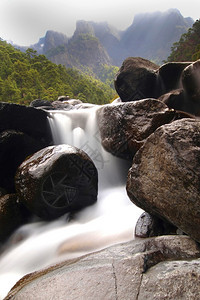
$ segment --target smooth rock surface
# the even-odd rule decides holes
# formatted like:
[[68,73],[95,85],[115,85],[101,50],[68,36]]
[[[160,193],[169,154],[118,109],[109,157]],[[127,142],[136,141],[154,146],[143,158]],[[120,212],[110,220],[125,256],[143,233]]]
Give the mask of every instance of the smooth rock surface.
[[173,109],[178,110],[184,111],[185,105],[185,97],[183,89],[176,89],[164,94],[163,95],[159,97],[159,100],[165,103],[168,107]]
[[186,236],[164,236],[155,238],[141,239],[113,246],[104,250],[62,263],[44,270],[27,275],[16,284],[4,300],[18,300],[27,299],[31,300],[48,299],[68,300],[81,299],[93,300],[96,299],[128,300],[145,299],[194,299],[200,292],[199,282],[200,272],[200,260],[195,258],[200,257],[200,252],[199,247],[193,240]]
[[169,223],[161,219],[146,212],[143,212],[141,216],[139,218],[136,224],[135,229],[135,236],[138,237],[143,238],[157,236],[165,235],[170,234],[176,234],[176,227]]
[[175,118],[176,114],[174,110],[170,110],[167,105],[155,99],[145,99],[138,101],[133,101],[125,103],[117,103],[110,105],[105,105],[97,111],[98,123],[103,147],[114,155],[131,160],[137,150],[141,147],[148,136],[152,133],[160,126],[171,121]]
[[148,60],[138,57],[128,57],[123,63],[117,74],[114,82],[115,84],[115,88],[119,96],[124,102],[138,100],[148,98],[154,98],[157,96],[156,94],[157,76],[155,71],[160,67]]
[[0,132],[7,130],[17,130],[23,132],[32,137],[37,139],[44,147],[49,145],[52,139],[50,129],[47,118],[47,113],[41,109],[37,109],[33,107],[27,107],[23,105],[13,104],[15,103],[10,103],[0,102]]
[[177,89],[182,88],[181,79],[182,73],[185,68],[192,63],[190,62],[169,62],[164,64],[157,70],[159,84],[161,88],[161,92],[162,94],[167,93],[173,90]]
[[133,160],[133,163],[128,175],[127,187],[127,191],[130,198],[135,204],[151,214],[155,214],[159,217],[163,218],[173,224],[196,240],[200,242],[200,150],[200,121],[186,118],[159,127],[146,141],[143,147],[138,151]]
[[200,273],[200,260],[199,260],[186,261],[188,260],[179,261],[175,261],[163,262],[151,268],[147,273],[143,275],[140,291],[138,298],[138,300],[150,299],[155,300],[171,299],[172,300],[176,299],[177,300],[187,299],[194,300],[199,299],[199,295],[200,293],[199,289]]
[[53,109],[51,101],[48,100],[36,99],[32,101],[31,102],[29,106],[32,107],[36,107],[34,108],[41,107],[46,107],[44,106],[48,107],[47,106]]
[[16,185],[16,190],[20,200],[24,203],[31,212],[44,219],[54,219],[68,212],[73,212],[92,204],[96,202],[98,190],[98,174],[95,165],[85,152],[75,147],[64,144],[63,145],[51,146],[45,148],[37,152],[22,163],[17,170],[15,181]]
[[185,93],[187,102],[186,105],[185,111],[186,111],[193,114],[197,116],[200,116],[200,59],[187,66],[184,70],[182,74],[182,83]]
[[182,82],[184,89],[189,97],[194,101],[200,102],[200,98],[199,100],[200,94],[200,86],[199,88],[200,82],[200,59],[196,61],[187,66],[184,70],[182,76]]

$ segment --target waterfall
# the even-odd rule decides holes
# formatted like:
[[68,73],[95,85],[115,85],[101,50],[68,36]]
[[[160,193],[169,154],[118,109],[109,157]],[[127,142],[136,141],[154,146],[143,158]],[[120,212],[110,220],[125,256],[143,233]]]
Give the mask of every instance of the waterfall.
[[125,161],[114,156],[105,151],[101,145],[100,137],[96,117],[96,112],[99,106],[93,108],[65,111],[51,111],[49,114],[49,121],[55,145],[56,144],[67,144],[75,146],[83,150],[88,154],[95,164],[98,171],[99,179],[98,190],[98,199],[97,203],[83,210],[77,214],[73,220],[66,222],[66,216],[52,222],[36,222],[25,225],[18,229],[11,239],[16,240],[19,235],[27,236],[21,242],[17,242],[15,245],[8,247],[0,257],[0,299],[3,299],[11,288],[20,278],[26,274],[66,259],[75,257],[98,250],[117,243],[127,241],[134,238],[134,230],[135,224],[142,211],[133,204],[128,198],[125,187],[128,169],[130,168],[130,162]]

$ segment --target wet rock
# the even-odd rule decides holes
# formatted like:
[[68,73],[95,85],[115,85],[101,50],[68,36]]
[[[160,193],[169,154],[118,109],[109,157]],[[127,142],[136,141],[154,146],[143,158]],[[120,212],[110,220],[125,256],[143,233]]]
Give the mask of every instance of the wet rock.
[[133,160],[132,168],[129,171],[127,185],[127,191],[131,201],[146,211],[159,217],[163,218],[176,226],[196,240],[200,243],[200,195],[199,191],[200,181],[200,121],[186,118],[159,127],[146,141],[143,147],[138,151]]
[[0,186],[5,189],[9,193],[15,192],[15,188],[14,179],[16,171],[20,164],[30,155],[43,148],[41,143],[36,139],[31,137],[24,133],[18,131],[12,130],[6,130],[8,131],[1,132],[0,135]]
[[83,104],[83,102],[81,100],[77,99],[70,99],[66,101],[65,99],[64,103],[67,103],[71,105],[75,106],[79,104]]
[[66,95],[61,95],[63,96],[59,96],[57,100],[60,101],[66,101],[70,100],[70,97]]
[[143,144],[147,137],[160,126],[173,120],[176,111],[170,110],[163,102],[153,99],[144,99],[139,101],[133,101],[126,103],[119,103],[110,105],[106,105],[99,109],[97,113],[100,133],[103,147],[109,152],[116,156],[128,159],[131,159],[137,151]]
[[162,65],[157,71],[158,75],[159,86],[161,87],[161,94],[164,94],[176,89],[182,88],[181,80],[182,72],[187,66],[191,64],[191,62],[169,62],[167,63]]
[[197,60],[197,61],[191,64],[187,67],[184,70],[182,74],[182,82],[187,99],[187,111],[194,114],[199,116],[200,114],[200,60]]
[[16,189],[20,199],[28,208],[33,213],[44,219],[54,219],[68,212],[76,211],[94,203],[97,199],[98,181],[98,176],[96,168],[92,161],[83,151],[68,145],[60,145],[56,146],[50,146],[39,151],[23,162],[17,170],[16,179]]
[[55,110],[69,110],[73,109],[73,106],[68,103],[67,101],[67,103],[64,101],[53,101],[52,104],[52,108]]
[[184,90],[182,89],[177,89],[165,94],[164,94],[160,97],[158,99],[166,104],[170,109],[174,109],[180,113],[182,110],[182,116],[184,112],[186,117],[186,115],[190,118],[195,118],[195,114],[197,117],[199,114],[199,110],[198,105],[189,98],[187,96]]
[[137,222],[135,228],[135,236],[138,237],[144,238],[156,236],[172,234],[175,234],[177,228],[171,224],[161,219],[146,212],[144,212],[140,217]]
[[72,99],[66,100],[62,99],[64,100],[60,100],[54,101],[52,103],[52,109],[55,110],[66,110],[79,109],[79,107],[83,105],[82,101],[81,101],[77,99]]
[[52,103],[50,101],[46,100],[38,99],[36,99],[34,100],[30,103],[31,108],[32,107],[37,107],[35,108],[40,107],[47,107],[52,108]]
[[0,102],[0,132],[11,129],[23,132],[32,137],[37,139],[43,146],[43,147],[47,146],[51,143],[52,139],[49,124],[47,118],[47,114],[45,111],[31,107],[27,107],[22,105]]
[[157,96],[156,94],[157,78],[156,71],[160,66],[156,65],[148,60],[138,57],[128,57],[123,63],[118,73],[117,74],[114,82],[116,91],[123,102],[138,100],[148,98],[154,98]]
[[199,99],[200,95],[200,89],[199,85],[200,81],[200,60],[198,60],[193,63],[192,63],[184,69],[182,76],[182,83],[185,90],[190,97],[195,101],[200,101]]
[[185,109],[185,94],[183,90],[184,89],[175,89],[177,90],[172,90],[172,91],[162,95],[162,96],[159,97],[159,100],[165,103],[168,107],[173,109],[178,110],[184,111]]
[[15,230],[21,225],[26,222],[29,216],[30,216],[26,209],[19,203],[18,199],[16,194],[8,194],[1,197],[0,198],[0,242],[4,241],[9,237],[11,233]]
[[5,300],[20,299],[45,299],[49,298],[75,300],[76,299],[142,299],[180,299],[180,294],[183,299],[197,299],[200,292],[199,284],[200,274],[200,262],[198,258],[200,255],[199,247],[193,240],[186,236],[164,236],[142,240],[137,240],[122,244],[116,245],[101,251],[71,260],[69,260],[44,270],[27,275],[18,282],[9,293]]

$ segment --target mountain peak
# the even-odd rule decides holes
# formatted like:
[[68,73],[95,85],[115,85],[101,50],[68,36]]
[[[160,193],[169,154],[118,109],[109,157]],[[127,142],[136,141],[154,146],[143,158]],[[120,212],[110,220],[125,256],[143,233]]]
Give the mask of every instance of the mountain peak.
[[76,36],[80,35],[81,34],[87,34],[93,36],[95,36],[93,27],[91,23],[91,22],[86,21],[82,20],[78,20],[76,23],[76,29],[74,33],[73,37]]
[[177,8],[171,8],[166,11],[167,14],[174,13],[178,14],[182,16],[180,12]]
[[120,31],[111,26],[106,22],[99,22],[79,20],[76,23],[76,28],[72,37],[68,39],[66,35],[50,30],[46,34],[44,38],[41,38],[39,42],[32,47],[40,53],[47,54],[50,59],[54,60],[54,62],[77,67],[83,64],[96,67],[96,62],[120,66],[125,58],[131,56],[142,57],[160,64],[169,56],[173,43],[178,41],[183,33],[186,33],[189,28],[193,25],[194,21],[190,18],[184,18],[181,14],[179,10],[174,7],[164,12],[159,11],[142,13],[136,15],[131,25],[125,31]]

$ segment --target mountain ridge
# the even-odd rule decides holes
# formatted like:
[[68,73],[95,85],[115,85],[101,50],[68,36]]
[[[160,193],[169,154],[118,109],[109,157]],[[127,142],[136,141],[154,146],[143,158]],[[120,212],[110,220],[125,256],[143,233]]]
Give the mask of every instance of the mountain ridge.
[[53,62],[57,64],[61,64],[67,67],[74,67],[82,70],[90,68],[92,72],[98,76],[98,69],[102,64],[120,66],[125,58],[132,56],[139,56],[151,60],[160,65],[169,55],[174,42],[178,41],[183,33],[186,33],[189,28],[193,25],[194,21],[191,17],[184,18],[177,9],[170,9],[165,12],[141,13],[135,16],[131,25],[126,29],[122,31],[117,29],[105,22],[97,23],[93,21],[78,20],[76,24],[76,28],[72,37],[68,37],[64,34],[53,31],[47,31],[45,37],[40,38],[39,42],[29,47],[38,51],[39,54],[44,54]]

